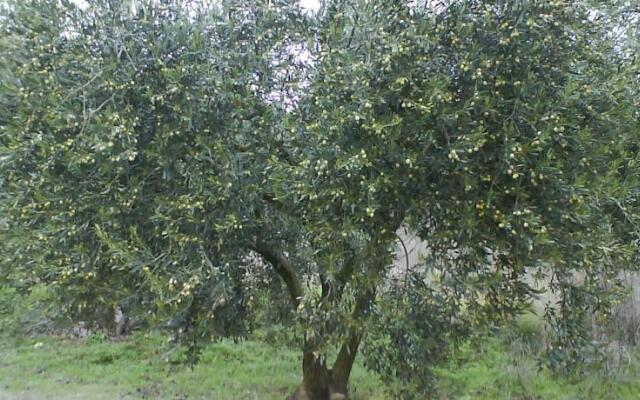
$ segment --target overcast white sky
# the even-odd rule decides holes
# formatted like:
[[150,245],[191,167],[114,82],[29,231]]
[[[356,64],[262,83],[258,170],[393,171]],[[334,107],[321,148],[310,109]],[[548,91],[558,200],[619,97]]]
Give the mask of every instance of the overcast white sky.
[[315,10],[319,8],[320,4],[319,0],[301,0],[300,3],[303,8],[311,10]]

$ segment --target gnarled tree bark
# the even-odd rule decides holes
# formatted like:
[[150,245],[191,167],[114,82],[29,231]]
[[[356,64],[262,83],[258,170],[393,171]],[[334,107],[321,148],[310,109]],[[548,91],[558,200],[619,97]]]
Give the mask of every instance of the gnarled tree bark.
[[284,281],[290,295],[292,302],[295,307],[299,306],[300,301],[304,294],[303,288],[295,270],[295,268],[288,258],[281,252],[262,240],[258,239],[251,248],[272,265],[276,272]]
[[[347,336],[342,345],[332,368],[328,368],[325,357],[317,352],[318,347],[311,342],[306,342],[303,354],[303,380],[301,385],[287,400],[345,400],[349,398],[348,385],[349,379],[362,337],[362,332],[355,326],[349,328]],[[304,293],[303,287],[295,268],[286,255],[264,241],[257,240],[251,248],[272,265],[277,274],[283,279],[295,308],[299,306]],[[360,320],[367,310],[375,295],[375,289],[366,289],[357,299],[351,316],[355,321]],[[326,295],[325,301],[333,301],[335,293],[331,293],[332,289],[323,281],[323,295]],[[347,275],[352,272],[348,270]]]

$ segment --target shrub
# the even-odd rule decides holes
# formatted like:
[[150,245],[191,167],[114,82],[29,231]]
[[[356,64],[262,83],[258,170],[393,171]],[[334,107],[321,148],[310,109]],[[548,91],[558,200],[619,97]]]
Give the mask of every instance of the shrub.
[[32,287],[27,293],[20,293],[15,287],[0,287],[0,334],[11,336],[17,336],[21,334],[41,334],[49,332],[55,328],[58,317],[55,309],[51,304],[51,294],[47,287],[41,285]]
[[517,317],[509,326],[507,338],[513,347],[520,350],[525,353],[536,354],[544,348],[546,337],[544,322],[542,318],[533,312],[527,312]]

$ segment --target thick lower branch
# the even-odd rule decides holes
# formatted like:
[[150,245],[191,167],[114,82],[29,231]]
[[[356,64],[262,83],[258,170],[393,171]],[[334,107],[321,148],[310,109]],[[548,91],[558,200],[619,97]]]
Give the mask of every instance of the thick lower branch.
[[304,294],[303,288],[293,265],[287,257],[281,252],[276,250],[271,246],[265,242],[257,240],[252,248],[273,266],[276,272],[284,281],[289,293],[294,306],[298,306]]
[[[362,337],[362,331],[357,327],[349,327],[348,335],[340,350],[332,369],[333,381],[339,391],[346,393],[348,383],[350,375],[358,350]],[[375,290],[368,289],[357,299],[352,314],[353,319],[357,321],[365,315],[369,307],[375,296]]]
[[345,259],[344,263],[341,270],[337,273],[336,278],[337,286],[334,297],[339,299],[341,296],[343,291],[346,286],[348,281],[351,279],[356,268],[357,258],[354,254],[349,254]]

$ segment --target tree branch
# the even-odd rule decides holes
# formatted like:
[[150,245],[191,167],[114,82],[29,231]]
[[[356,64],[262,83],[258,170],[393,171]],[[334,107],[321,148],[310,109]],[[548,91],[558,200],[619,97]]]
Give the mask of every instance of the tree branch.
[[252,250],[259,254],[274,267],[275,271],[282,278],[286,285],[294,306],[296,307],[300,304],[300,300],[304,294],[304,290],[293,265],[290,261],[282,252],[275,250],[272,246],[261,240],[256,240],[252,247]]
[[[355,360],[362,337],[362,330],[353,326],[349,328],[347,337],[344,342],[335,361],[332,369],[333,381],[339,390],[346,392],[347,385],[353,364]],[[375,289],[367,289],[356,301],[352,315],[354,320],[361,319],[366,312],[375,296]]]

